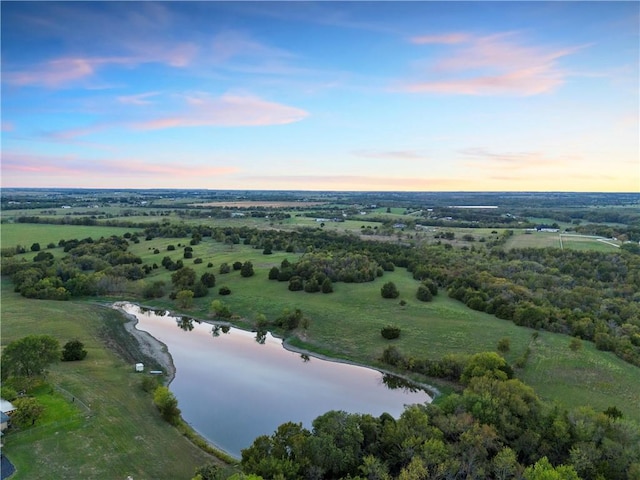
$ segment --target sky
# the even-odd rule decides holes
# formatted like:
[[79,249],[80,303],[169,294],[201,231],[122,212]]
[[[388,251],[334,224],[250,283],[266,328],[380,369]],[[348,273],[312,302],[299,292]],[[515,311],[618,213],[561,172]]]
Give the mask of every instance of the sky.
[[440,2],[422,1],[400,2],[28,2],[1,2],[1,187],[170,188],[264,190],[451,191],[563,191],[640,192],[639,74],[640,44],[640,2]]

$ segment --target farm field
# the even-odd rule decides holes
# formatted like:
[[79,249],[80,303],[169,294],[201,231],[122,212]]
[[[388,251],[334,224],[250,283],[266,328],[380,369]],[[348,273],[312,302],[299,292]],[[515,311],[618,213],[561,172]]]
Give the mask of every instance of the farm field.
[[150,394],[144,392],[140,385],[141,377],[133,372],[132,364],[126,362],[107,347],[101,332],[107,322],[122,322],[116,312],[93,304],[78,302],[35,301],[26,299],[13,292],[9,281],[2,279],[2,345],[34,332],[51,335],[63,343],[73,338],[81,339],[88,351],[88,357],[82,362],[64,362],[51,366],[47,380],[63,390],[38,398],[49,407],[52,418],[43,418],[35,428],[14,432],[3,438],[4,450],[18,470],[11,479],[116,478],[191,478],[196,466],[212,461],[211,457],[196,447],[160,417],[152,403]]
[[541,232],[535,232],[520,230],[514,230],[514,235],[508,239],[505,247],[506,249],[521,248],[562,248],[575,250],[609,252],[614,251],[619,247],[620,243],[609,239],[602,239],[592,236],[583,236],[563,233]]

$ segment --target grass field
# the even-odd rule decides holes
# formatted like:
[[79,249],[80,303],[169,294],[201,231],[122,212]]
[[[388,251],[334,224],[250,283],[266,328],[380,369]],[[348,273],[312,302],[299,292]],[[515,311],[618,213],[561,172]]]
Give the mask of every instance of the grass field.
[[122,235],[127,232],[134,233],[137,229],[132,229],[116,227],[86,226],[13,223],[0,224],[0,242],[3,248],[21,245],[29,249],[33,243],[39,243],[43,251],[49,243],[54,243],[56,246],[60,240],[76,239],[108,237],[114,235]]
[[132,365],[124,361],[105,346],[99,333],[105,321],[120,321],[112,317],[116,312],[101,307],[80,302],[35,301],[24,299],[13,292],[8,280],[2,280],[2,345],[32,333],[50,334],[63,343],[72,338],[80,338],[88,351],[88,357],[82,362],[65,362],[53,366],[48,375],[49,382],[63,389],[64,394],[57,390],[37,397],[47,408],[45,415],[33,428],[12,432],[3,437],[3,451],[18,469],[11,480],[32,479],[128,478],[163,478],[188,479],[192,477],[195,467],[212,461],[209,456],[194,446],[161,418],[152,403],[151,397],[140,388],[141,377],[133,372]]
[[[533,331],[470,309],[441,293],[429,304],[414,299],[418,284],[405,269],[397,269],[372,282],[361,284],[336,283],[332,295],[289,292],[287,283],[267,280],[268,270],[286,258],[294,262],[299,255],[280,252],[264,256],[261,250],[242,245],[224,245],[207,238],[194,247],[193,258],[184,260],[186,266],[194,268],[199,275],[208,270],[216,275],[217,283],[207,297],[196,299],[192,308],[182,313],[202,319],[211,319],[209,308],[212,299],[223,299],[239,317],[238,326],[250,329],[258,313],[274,319],[286,308],[300,308],[310,320],[309,329],[298,332],[297,344],[320,353],[380,367],[378,358],[387,345],[396,345],[405,356],[439,358],[448,353],[473,353],[495,349],[499,339],[509,337],[511,346],[506,358],[511,364],[530,346],[531,354],[525,368],[517,371],[517,376],[533,387],[544,399],[557,401],[566,408],[589,404],[599,411],[616,405],[626,416],[640,422],[640,370],[609,353],[599,351],[586,341],[577,353],[569,348],[570,337],[541,331],[534,342]],[[49,376],[50,381],[88,406],[86,411],[73,406],[65,396],[55,391],[47,399],[52,410],[60,409],[65,412],[47,420],[42,426],[6,436],[4,451],[19,469],[14,479],[75,478],[191,478],[195,466],[208,462],[209,458],[158,417],[149,397],[139,386],[139,378],[129,364],[106,347],[100,333],[105,324],[113,325],[115,312],[96,306],[95,300],[66,302],[27,300],[13,293],[10,283],[3,278],[0,311],[2,318],[2,344],[35,332],[53,335],[63,343],[72,338],[79,338],[88,347],[89,355],[86,361],[60,364],[53,367]],[[182,258],[182,247],[190,240],[157,238],[131,245],[130,250],[148,264],[159,263],[166,254],[175,260]],[[237,270],[223,276],[217,272],[220,263],[252,260],[256,275],[244,279]],[[391,343],[380,336],[380,329],[391,322],[402,329],[401,337]],[[399,299],[390,300],[380,297],[380,288],[386,281],[394,281],[401,294]],[[61,234],[74,232],[69,238],[82,238],[79,227],[50,227],[58,241]],[[164,280],[169,286],[171,273],[160,266],[143,281]],[[176,304],[165,297],[141,304],[177,311]],[[217,292],[221,285],[229,286],[233,294],[221,298]],[[25,245],[44,240],[25,237],[16,242]],[[30,229],[12,231],[11,235],[30,235]],[[96,236],[96,227],[88,227],[87,236]],[[169,244],[177,245],[176,251],[166,251]],[[194,264],[194,258],[202,258],[202,264]]]
[[[267,281],[268,270],[286,258],[293,262],[298,256],[279,252],[273,255],[263,255],[261,251],[241,245],[228,246],[207,240],[194,247],[194,257],[202,257],[203,263],[195,266],[192,259],[184,261],[200,275],[208,270],[216,275],[217,283],[206,298],[195,299],[193,308],[187,313],[201,319],[211,318],[209,306],[213,299],[223,299],[240,318],[239,325],[249,329],[259,313],[273,320],[286,308],[300,308],[311,320],[309,329],[299,333],[303,343],[319,353],[378,366],[378,357],[389,343],[380,336],[380,329],[390,322],[402,327],[402,336],[394,342],[407,356],[439,358],[448,353],[473,353],[495,349],[499,338],[510,337],[511,350],[505,357],[512,364],[530,344],[533,331],[484,313],[473,311],[461,303],[450,299],[443,292],[428,304],[414,299],[418,284],[405,269],[396,269],[373,282],[358,284],[335,283],[332,295],[289,292],[287,282]],[[586,342],[579,352],[569,350],[569,336],[540,331],[538,340],[533,346],[528,366],[517,374],[547,399],[556,399],[567,407],[582,404],[604,409],[614,403],[627,415],[640,421],[640,385],[637,381],[640,370],[609,353],[597,351],[592,343]],[[166,252],[167,238],[136,244],[132,251],[143,256],[146,261],[160,263],[163,256],[169,254],[175,261],[182,256],[181,250]],[[252,261],[256,273],[255,277],[243,278],[237,270],[221,276],[217,271],[221,262]],[[382,299],[379,288],[387,281],[394,281],[402,295],[396,300]],[[170,272],[160,268],[144,281],[161,279],[170,284]],[[176,304],[165,298],[144,304],[175,310]],[[230,296],[220,297],[216,291],[224,284],[233,291]],[[151,243],[160,247],[160,254],[150,254]],[[404,307],[398,303],[403,299],[408,303]],[[208,261],[214,264],[213,268],[207,268]],[[172,239],[171,243],[178,244],[180,240]]]
[[547,232],[535,232],[515,230],[513,236],[508,239],[505,248],[509,249],[518,248],[546,248],[546,247],[593,251],[610,252],[615,251],[618,247],[612,244],[620,243],[612,240],[598,239],[597,237],[585,236]]

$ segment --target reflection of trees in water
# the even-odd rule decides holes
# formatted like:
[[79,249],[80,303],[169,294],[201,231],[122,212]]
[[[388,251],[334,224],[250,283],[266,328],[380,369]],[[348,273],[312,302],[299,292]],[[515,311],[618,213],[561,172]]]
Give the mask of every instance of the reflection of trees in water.
[[175,320],[178,326],[178,327],[185,331],[192,331],[194,327],[194,322],[200,324],[201,322],[199,320],[184,316],[183,316]]
[[256,331],[256,335],[255,339],[257,343],[262,345],[265,344],[267,332],[267,330],[261,330],[263,329]]
[[401,389],[407,393],[414,393],[423,390],[414,383],[399,377],[393,375],[387,374],[383,374],[382,378],[382,382],[387,388],[392,389]]
[[228,325],[222,325],[221,328],[222,332],[226,334],[229,333],[231,327]]
[[309,362],[310,360],[310,359],[309,355],[305,354],[301,354],[300,357],[303,361],[305,363]]
[[221,327],[218,325],[213,325],[211,332],[213,337],[217,337],[220,335]]

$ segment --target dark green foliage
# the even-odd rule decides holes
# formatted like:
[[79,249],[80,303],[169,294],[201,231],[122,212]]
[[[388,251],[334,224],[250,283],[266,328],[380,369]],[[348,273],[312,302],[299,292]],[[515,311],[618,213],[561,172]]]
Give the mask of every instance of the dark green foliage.
[[231,294],[231,290],[226,286],[221,286],[219,289],[218,293],[221,295],[225,296]]
[[381,330],[381,335],[386,339],[394,339],[399,338],[401,331],[402,330],[398,327],[393,325],[385,325]]
[[214,287],[216,282],[216,278],[214,274],[209,272],[205,272],[205,273],[201,275],[200,280],[205,286],[209,288]]
[[176,249],[175,245],[174,245],[171,244],[167,246],[167,250],[170,251],[174,251]]
[[31,246],[30,250],[33,252],[36,252],[40,251],[40,244],[38,243],[33,243]]
[[325,279],[322,283],[321,291],[326,294],[328,293],[332,293],[333,291],[333,286],[331,281],[329,278],[325,278]]
[[251,261],[247,261],[242,264],[240,271],[242,277],[249,277],[253,276],[255,272],[254,271],[253,265]]
[[30,377],[42,374],[48,365],[57,361],[60,359],[60,346],[58,340],[48,335],[30,335],[20,339],[12,341],[3,348],[1,356],[2,373],[2,379],[4,380],[11,376],[19,376]]
[[299,327],[304,319],[304,315],[300,309],[297,308],[292,311],[285,309],[280,316],[276,319],[274,323],[278,326],[283,328],[287,330],[293,330]]
[[219,273],[222,274],[226,274],[230,272],[231,271],[231,267],[225,262],[221,264],[219,268]]
[[304,283],[302,278],[298,276],[294,276],[290,278],[289,283],[288,289],[291,291],[300,291],[304,289]]
[[304,291],[308,293],[312,293],[319,292],[320,290],[320,286],[318,283],[317,278],[313,277],[304,284]]
[[69,341],[63,346],[62,355],[62,361],[76,361],[83,360],[87,355],[87,350],[84,349],[84,344],[78,340],[74,339]]
[[234,261],[232,265],[234,271],[237,271],[242,269],[243,263],[239,261]]
[[196,271],[189,267],[183,267],[171,275],[172,285],[177,289],[185,289],[189,287],[193,286],[196,280]]
[[165,295],[165,281],[155,281],[150,284],[145,284],[142,291],[142,295],[145,299],[160,298]]
[[424,285],[420,285],[417,290],[416,297],[419,300],[424,302],[428,302],[432,300],[433,296],[430,290]]
[[144,375],[140,383],[142,390],[148,393],[154,392],[160,385],[159,380],[157,376],[148,375]]
[[201,281],[199,280],[195,282],[195,283],[192,287],[193,294],[194,298],[198,298],[205,297],[208,293],[208,287]]
[[399,292],[394,282],[387,282],[382,286],[381,291],[381,296],[384,298],[390,299],[394,299],[398,297],[399,296]]
[[279,275],[280,271],[278,268],[278,267],[275,266],[271,268],[268,275],[268,279],[271,280],[278,280]]

